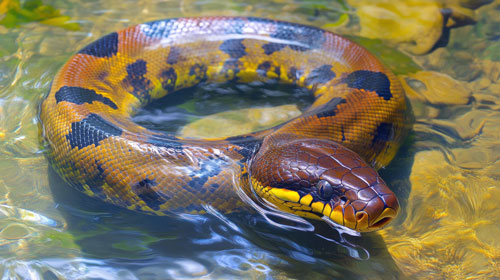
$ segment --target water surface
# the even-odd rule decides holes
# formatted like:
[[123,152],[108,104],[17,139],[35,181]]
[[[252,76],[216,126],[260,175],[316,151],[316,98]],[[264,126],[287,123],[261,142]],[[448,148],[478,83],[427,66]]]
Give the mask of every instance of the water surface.
[[[347,1],[302,1],[296,0],[252,1],[193,0],[175,1],[55,1],[43,1],[57,8],[79,25],[79,31],[30,22],[11,29],[0,25],[0,273],[4,279],[160,279],[170,278],[215,279],[219,278],[298,279],[498,279],[500,272],[500,144],[499,123],[500,65],[499,2],[477,8],[475,3],[490,1]],[[413,132],[393,163],[380,173],[401,199],[402,210],[396,221],[382,231],[356,236],[338,232],[325,223],[292,221],[273,218],[277,225],[254,211],[222,215],[209,209],[206,215],[184,215],[169,218],[148,216],[113,207],[86,197],[66,185],[49,166],[38,140],[38,106],[57,70],[74,52],[103,35],[130,25],[163,18],[200,15],[233,15],[258,16],[309,24],[347,35],[370,37],[366,39],[353,37],[379,55],[399,76],[405,86],[415,112],[416,122]],[[135,117],[137,122],[167,131],[177,131],[219,111],[296,105],[297,112],[309,104],[311,98],[301,90],[269,85],[260,91],[258,87],[225,84],[217,87],[195,89],[189,97],[170,100],[170,108],[160,103]],[[381,21],[385,27],[372,30]]]

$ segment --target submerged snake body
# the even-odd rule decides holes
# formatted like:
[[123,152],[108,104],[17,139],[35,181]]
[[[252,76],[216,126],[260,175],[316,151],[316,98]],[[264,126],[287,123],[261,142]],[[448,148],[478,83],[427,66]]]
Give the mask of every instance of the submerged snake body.
[[[363,48],[340,36],[309,26],[257,18],[234,17],[168,19],[142,24],[109,34],[83,48],[64,65],[55,78],[48,95],[42,104],[40,113],[43,135],[49,146],[49,157],[55,168],[67,182],[86,194],[129,209],[162,215],[175,211],[198,212],[205,203],[226,213],[244,205],[234,190],[235,183],[253,187],[257,195],[280,209],[310,218],[328,217],[335,222],[360,231],[374,230],[386,224],[398,211],[398,201],[374,169],[387,165],[394,156],[408,128],[405,98],[398,80],[377,59]],[[315,97],[313,104],[300,116],[274,128],[241,136],[222,139],[182,139],[175,136],[149,130],[132,122],[131,116],[135,110],[174,91],[204,82],[244,82],[273,80],[310,89]]]

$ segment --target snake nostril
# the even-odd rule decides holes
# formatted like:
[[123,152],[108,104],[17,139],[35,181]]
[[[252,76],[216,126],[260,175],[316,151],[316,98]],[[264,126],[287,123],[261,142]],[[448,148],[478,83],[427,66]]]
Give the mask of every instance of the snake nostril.
[[367,214],[363,212],[360,212],[356,214],[356,220],[359,221],[364,220],[362,219],[367,218]]
[[346,203],[348,199],[344,196],[340,197],[340,200],[343,202],[341,203]]

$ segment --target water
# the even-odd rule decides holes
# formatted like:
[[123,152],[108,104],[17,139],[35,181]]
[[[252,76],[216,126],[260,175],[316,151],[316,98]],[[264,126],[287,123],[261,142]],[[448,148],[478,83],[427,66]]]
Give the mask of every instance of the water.
[[[499,123],[500,65],[498,31],[499,2],[476,9],[476,16],[456,1],[400,1],[375,7],[365,1],[349,1],[349,8],[336,1],[217,1],[56,1],[43,1],[59,9],[80,25],[78,32],[33,22],[10,30],[0,25],[0,275],[6,279],[160,279],[170,278],[205,279],[229,278],[294,279],[497,279],[500,275],[500,208]],[[379,232],[356,236],[330,227],[326,222],[298,220],[260,210],[223,215],[207,207],[207,215],[183,215],[176,217],[152,217],[124,210],[90,199],[67,186],[49,166],[38,140],[37,108],[58,68],[77,50],[104,34],[141,22],[170,17],[220,14],[259,16],[304,23],[351,35],[378,36],[402,52],[379,46],[374,40],[362,41],[382,57],[407,85],[417,122],[411,135],[392,164],[380,172],[401,200],[402,210],[395,222]],[[162,103],[139,114],[136,121],[152,128],[179,132],[178,127],[228,108],[238,110],[250,107],[272,107],[295,104],[299,110],[311,101],[302,90],[271,85],[259,93],[259,86],[225,85],[218,87],[200,88],[170,103],[177,106],[165,108]],[[434,8],[454,10],[455,22],[460,22],[457,14],[475,19],[476,24],[451,29],[446,47],[434,49],[428,42],[443,26],[432,27],[432,20],[439,17]],[[385,14],[386,24],[411,25],[422,34],[410,39],[408,33],[375,34],[368,29],[365,21]],[[398,18],[400,6],[412,2],[412,14]],[[170,122],[158,121],[158,116],[167,117]],[[342,15],[347,15],[350,21],[342,22]]]
[[[250,108],[269,108],[293,104],[298,114],[312,104],[314,98],[309,90],[290,85],[285,85],[274,82],[254,82],[249,84],[227,83],[219,84],[203,83],[195,87],[181,90],[168,95],[164,98],[156,101],[144,108],[139,109],[133,117],[133,121],[149,129],[178,134],[183,134],[182,128],[189,124],[214,115],[230,111],[239,111]],[[276,125],[290,118],[283,118],[277,123],[272,122],[259,128],[264,129]],[[193,129],[193,133],[186,135],[190,137],[201,137],[200,132]],[[234,133],[230,136],[234,136],[241,133]],[[213,124],[209,129],[214,129]]]

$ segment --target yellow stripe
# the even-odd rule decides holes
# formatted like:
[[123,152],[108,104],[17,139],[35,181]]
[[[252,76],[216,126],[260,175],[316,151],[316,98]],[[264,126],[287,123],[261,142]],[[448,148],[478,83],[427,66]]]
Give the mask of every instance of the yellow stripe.
[[299,202],[300,198],[300,196],[297,192],[286,189],[277,188],[273,188],[269,190],[269,193],[275,196],[275,197],[285,201],[294,202],[296,203]]

